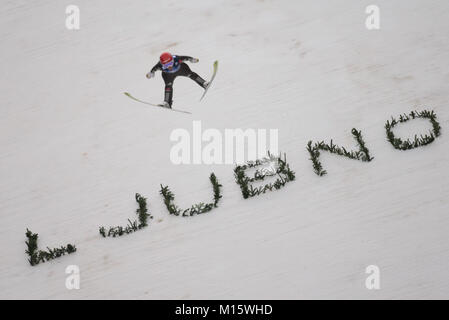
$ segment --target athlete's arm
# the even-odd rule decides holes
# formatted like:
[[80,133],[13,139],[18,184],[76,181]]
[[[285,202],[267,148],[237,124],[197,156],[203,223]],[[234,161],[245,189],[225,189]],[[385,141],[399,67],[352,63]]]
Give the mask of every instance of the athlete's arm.
[[160,62],[158,62],[151,70],[151,71],[149,72],[154,73],[157,71],[162,69],[162,66]]
[[149,79],[153,78],[155,74],[155,72],[162,69],[161,63],[159,61],[151,70],[151,71],[146,74],[146,77]]
[[184,61],[188,61],[193,63],[197,63],[199,60],[199,59],[188,56],[178,56],[179,60]]

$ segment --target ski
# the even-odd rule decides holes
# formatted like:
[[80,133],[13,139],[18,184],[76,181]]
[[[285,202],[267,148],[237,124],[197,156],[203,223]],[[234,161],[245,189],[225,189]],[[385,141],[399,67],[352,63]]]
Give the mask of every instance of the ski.
[[202,100],[209,89],[210,88],[213,81],[216,75],[218,67],[218,61],[215,61],[213,65],[213,73],[211,79],[210,79],[208,87],[206,88],[203,94],[200,99],[200,101]]
[[125,95],[130,98],[138,102],[153,106],[158,107],[169,110],[182,113],[191,114],[191,112],[170,108],[168,108],[166,107],[161,104],[156,104],[144,101],[141,100],[134,97],[129,93],[128,92],[124,92]]

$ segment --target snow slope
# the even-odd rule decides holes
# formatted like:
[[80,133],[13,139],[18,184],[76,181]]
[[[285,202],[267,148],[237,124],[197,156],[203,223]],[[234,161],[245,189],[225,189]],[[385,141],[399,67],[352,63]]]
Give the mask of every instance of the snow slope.
[[[325,298],[397,299],[402,298],[449,298],[449,235],[449,142],[446,130],[449,126],[449,73],[448,2],[444,0],[375,1],[381,10],[381,30],[369,32],[365,27],[365,9],[372,1],[253,0],[175,1],[73,1],[81,9],[81,30],[72,32],[65,28],[65,2],[53,0],[3,0],[0,11],[0,67],[0,133],[0,298],[84,299],[89,298],[186,299],[249,298],[260,299]],[[171,165],[169,134],[176,128],[192,129],[192,120],[201,120],[204,128],[279,128],[279,143],[298,179],[282,189],[246,201],[242,198],[230,165]],[[163,79],[146,80],[145,75],[164,50],[201,58],[192,68],[200,74],[209,77],[213,60],[220,60],[220,70],[206,98],[198,104],[202,89],[187,79],[176,79],[175,107],[193,112],[193,116],[152,109],[129,99],[121,93],[127,90],[137,97],[154,102],[162,101]],[[384,123],[392,116],[426,107],[437,112],[443,135],[429,146],[405,152],[396,151],[386,140]],[[349,129],[360,129],[375,160],[368,164],[322,153],[322,162],[329,175],[321,178],[315,175],[305,147],[308,140],[331,140],[345,147],[355,146]],[[160,183],[170,185],[181,207],[212,198],[208,176],[213,170],[223,185],[223,198],[220,207],[205,215],[188,218],[169,216],[158,193]],[[134,216],[136,191],[148,197],[153,220],[148,228],[118,239],[102,239],[98,233],[98,226],[123,225]],[[76,243],[77,253],[31,268],[24,252],[26,227],[39,234],[40,247]],[[65,289],[65,267],[78,264],[81,271],[81,290]],[[381,290],[365,289],[366,266],[378,265],[381,273]],[[416,120],[394,131],[403,136],[426,131],[430,124]]]

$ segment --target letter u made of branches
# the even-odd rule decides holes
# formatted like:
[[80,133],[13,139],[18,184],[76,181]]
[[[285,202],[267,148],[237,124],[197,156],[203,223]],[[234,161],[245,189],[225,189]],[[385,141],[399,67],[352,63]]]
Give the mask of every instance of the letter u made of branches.
[[201,202],[193,205],[187,209],[181,209],[174,204],[175,195],[171,191],[168,186],[163,186],[161,183],[161,188],[160,193],[164,199],[164,203],[169,213],[176,216],[189,217],[196,215],[205,213],[210,211],[214,208],[218,207],[219,200],[222,198],[221,191],[222,186],[218,181],[214,173],[211,174],[209,179],[212,185],[213,189],[213,201],[209,203],[205,203]]

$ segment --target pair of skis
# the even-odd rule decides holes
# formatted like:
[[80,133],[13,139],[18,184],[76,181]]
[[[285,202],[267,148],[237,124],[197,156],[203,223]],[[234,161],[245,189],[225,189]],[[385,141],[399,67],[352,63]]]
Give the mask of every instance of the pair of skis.
[[[138,102],[157,107],[160,107],[169,110],[183,113],[192,114],[189,112],[185,111],[176,109],[168,108],[161,104],[156,104],[144,101],[141,100],[134,97],[129,93],[128,92],[124,92],[125,95],[134,100]],[[200,101],[202,100],[209,89],[216,75],[218,67],[218,61],[215,61],[213,65],[213,73],[208,85],[200,99]]]

